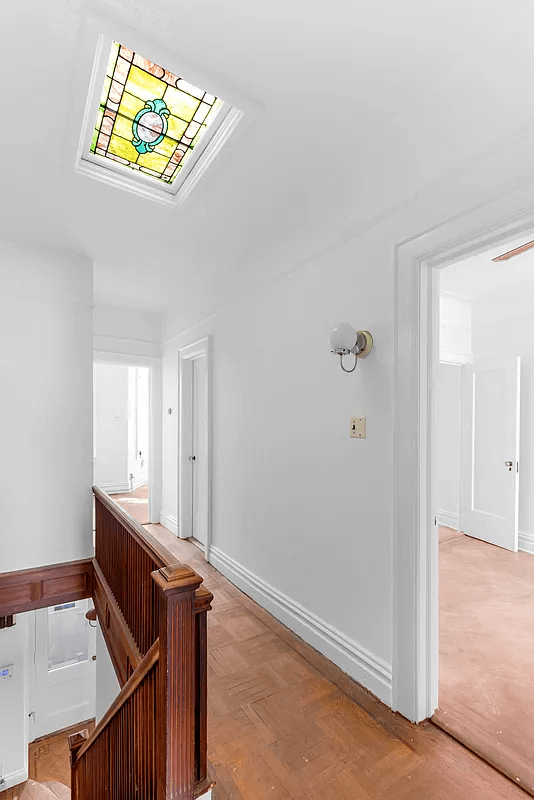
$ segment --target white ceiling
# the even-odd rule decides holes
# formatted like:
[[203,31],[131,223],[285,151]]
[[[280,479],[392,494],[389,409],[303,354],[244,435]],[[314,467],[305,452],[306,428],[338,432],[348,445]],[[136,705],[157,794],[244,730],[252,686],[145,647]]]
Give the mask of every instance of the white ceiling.
[[182,208],[163,206],[78,175],[63,151],[77,50],[76,38],[85,7],[81,0],[28,0],[3,4],[0,36],[3,64],[0,93],[4,109],[0,153],[0,236],[82,251],[94,257],[96,300],[172,312],[188,323],[215,308],[227,292],[288,252],[307,251],[307,241],[328,238],[333,229],[352,220],[362,222],[405,198],[425,184],[524,124],[528,116],[534,65],[527,31],[534,27],[534,5],[526,0],[465,0],[456,3],[449,0],[332,0],[328,3],[304,0],[108,0],[101,7],[129,21],[131,25],[257,102],[263,110],[242,136],[226,147]]
[[499,246],[491,250],[461,261],[443,269],[440,276],[440,289],[457,295],[472,299],[500,290],[508,289],[514,289],[518,291],[529,290],[534,290],[534,248],[503,262],[493,263],[492,259],[502,254],[533,240],[534,232],[530,235],[524,236],[517,240]]

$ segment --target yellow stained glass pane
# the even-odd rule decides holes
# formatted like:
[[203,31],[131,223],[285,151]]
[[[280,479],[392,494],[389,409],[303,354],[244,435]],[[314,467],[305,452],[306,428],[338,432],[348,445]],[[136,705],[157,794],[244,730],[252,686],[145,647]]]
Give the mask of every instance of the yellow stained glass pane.
[[113,133],[129,141],[133,140],[132,120],[118,114],[114,124]]
[[96,143],[99,135],[99,131],[100,130],[96,129],[94,131],[90,149],[92,153],[94,151],[96,147]]
[[161,99],[163,96],[168,86],[165,82],[155,77],[136,66],[132,66],[126,84],[126,91],[135,96],[144,100],[155,99]]
[[170,86],[167,87],[163,98],[172,114],[188,122],[192,119],[200,103],[200,100]]
[[133,120],[137,114],[145,105],[145,101],[126,92],[124,92],[119,108],[118,113]]
[[109,152],[133,162],[137,160],[139,154],[132,143],[116,135],[112,135],[108,148]]
[[148,168],[160,173],[164,170],[168,163],[168,157],[159,154],[155,152],[144,154],[139,156],[137,162],[140,166]]
[[168,126],[167,135],[177,140],[177,141],[181,138],[188,126],[188,123],[172,115],[170,115],[168,119]]
[[166,156],[168,160],[168,158],[173,154],[177,144],[176,140],[172,139],[167,136],[165,136],[163,140],[157,145],[154,152],[156,152]]

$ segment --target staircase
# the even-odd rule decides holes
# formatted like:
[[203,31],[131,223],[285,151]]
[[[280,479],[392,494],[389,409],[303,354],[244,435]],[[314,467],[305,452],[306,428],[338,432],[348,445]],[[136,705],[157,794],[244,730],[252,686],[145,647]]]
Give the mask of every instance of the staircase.
[[208,794],[213,783],[208,775],[207,752],[207,613],[211,607],[212,594],[201,586],[202,577],[188,566],[177,562],[174,556],[102,491],[95,486],[95,558],[0,575],[0,616],[23,612],[53,604],[91,597],[121,690],[91,734],[86,729],[70,735],[71,790],[59,782],[29,780],[12,794],[13,800],[116,800],[195,800]]

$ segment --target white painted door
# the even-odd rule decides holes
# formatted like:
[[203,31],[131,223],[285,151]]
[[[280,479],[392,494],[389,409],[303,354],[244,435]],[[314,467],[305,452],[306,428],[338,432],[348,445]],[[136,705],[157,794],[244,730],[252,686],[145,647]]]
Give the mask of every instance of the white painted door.
[[506,360],[482,360],[463,367],[462,398],[464,429],[464,466],[462,480],[462,525],[464,533],[517,553],[518,545],[520,383],[520,357],[511,357]]
[[208,499],[206,495],[208,462],[207,451],[207,383],[207,365],[205,356],[192,360],[192,451],[191,458],[192,480],[192,536],[205,547],[207,540],[207,531]]
[[96,648],[95,629],[91,627],[85,617],[90,601],[83,600],[37,610],[35,614],[33,671],[30,704],[30,740],[41,737],[91,718],[95,716],[96,676],[95,664]]

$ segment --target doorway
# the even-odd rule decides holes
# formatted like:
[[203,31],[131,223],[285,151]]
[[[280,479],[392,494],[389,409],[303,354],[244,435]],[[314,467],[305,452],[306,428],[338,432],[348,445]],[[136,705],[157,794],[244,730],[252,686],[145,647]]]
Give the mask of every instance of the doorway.
[[30,626],[29,742],[93,718],[95,714],[96,682],[96,647],[95,630],[85,618],[91,604],[89,600],[80,600],[29,612]]
[[[436,439],[435,396],[439,358],[439,283],[436,277],[443,268],[498,247],[504,248],[520,238],[525,242],[533,238],[534,214],[524,211],[532,202],[528,186],[516,190],[399,246],[396,267],[397,279],[396,362],[394,595],[393,707],[414,721],[421,721],[433,715],[438,707],[439,659],[439,610],[438,577],[439,554],[437,529],[436,480],[437,471],[433,461]],[[533,785],[530,776],[517,773],[513,779],[524,787]],[[494,758],[487,751],[483,756],[504,772],[502,757]],[[499,341],[494,326],[489,341]],[[466,537],[472,544],[476,538]]]
[[435,502],[439,542],[439,625],[440,647],[438,709],[432,720],[514,778],[534,786],[534,768],[530,763],[534,744],[534,692],[525,676],[534,673],[534,558],[518,531],[534,532],[528,476],[534,448],[530,431],[533,427],[534,411],[528,393],[534,362],[534,231],[517,239],[435,271],[434,277],[439,283],[439,360],[436,365],[436,432],[434,443]]
[[161,368],[159,359],[99,353],[95,353],[93,372],[94,379],[93,388],[94,483],[109,494],[139,525],[160,524],[161,508]]
[[210,396],[211,372],[210,339],[207,337],[179,351],[180,401],[179,491],[179,529],[180,537],[189,539],[203,551],[208,560],[211,537],[211,403]]

